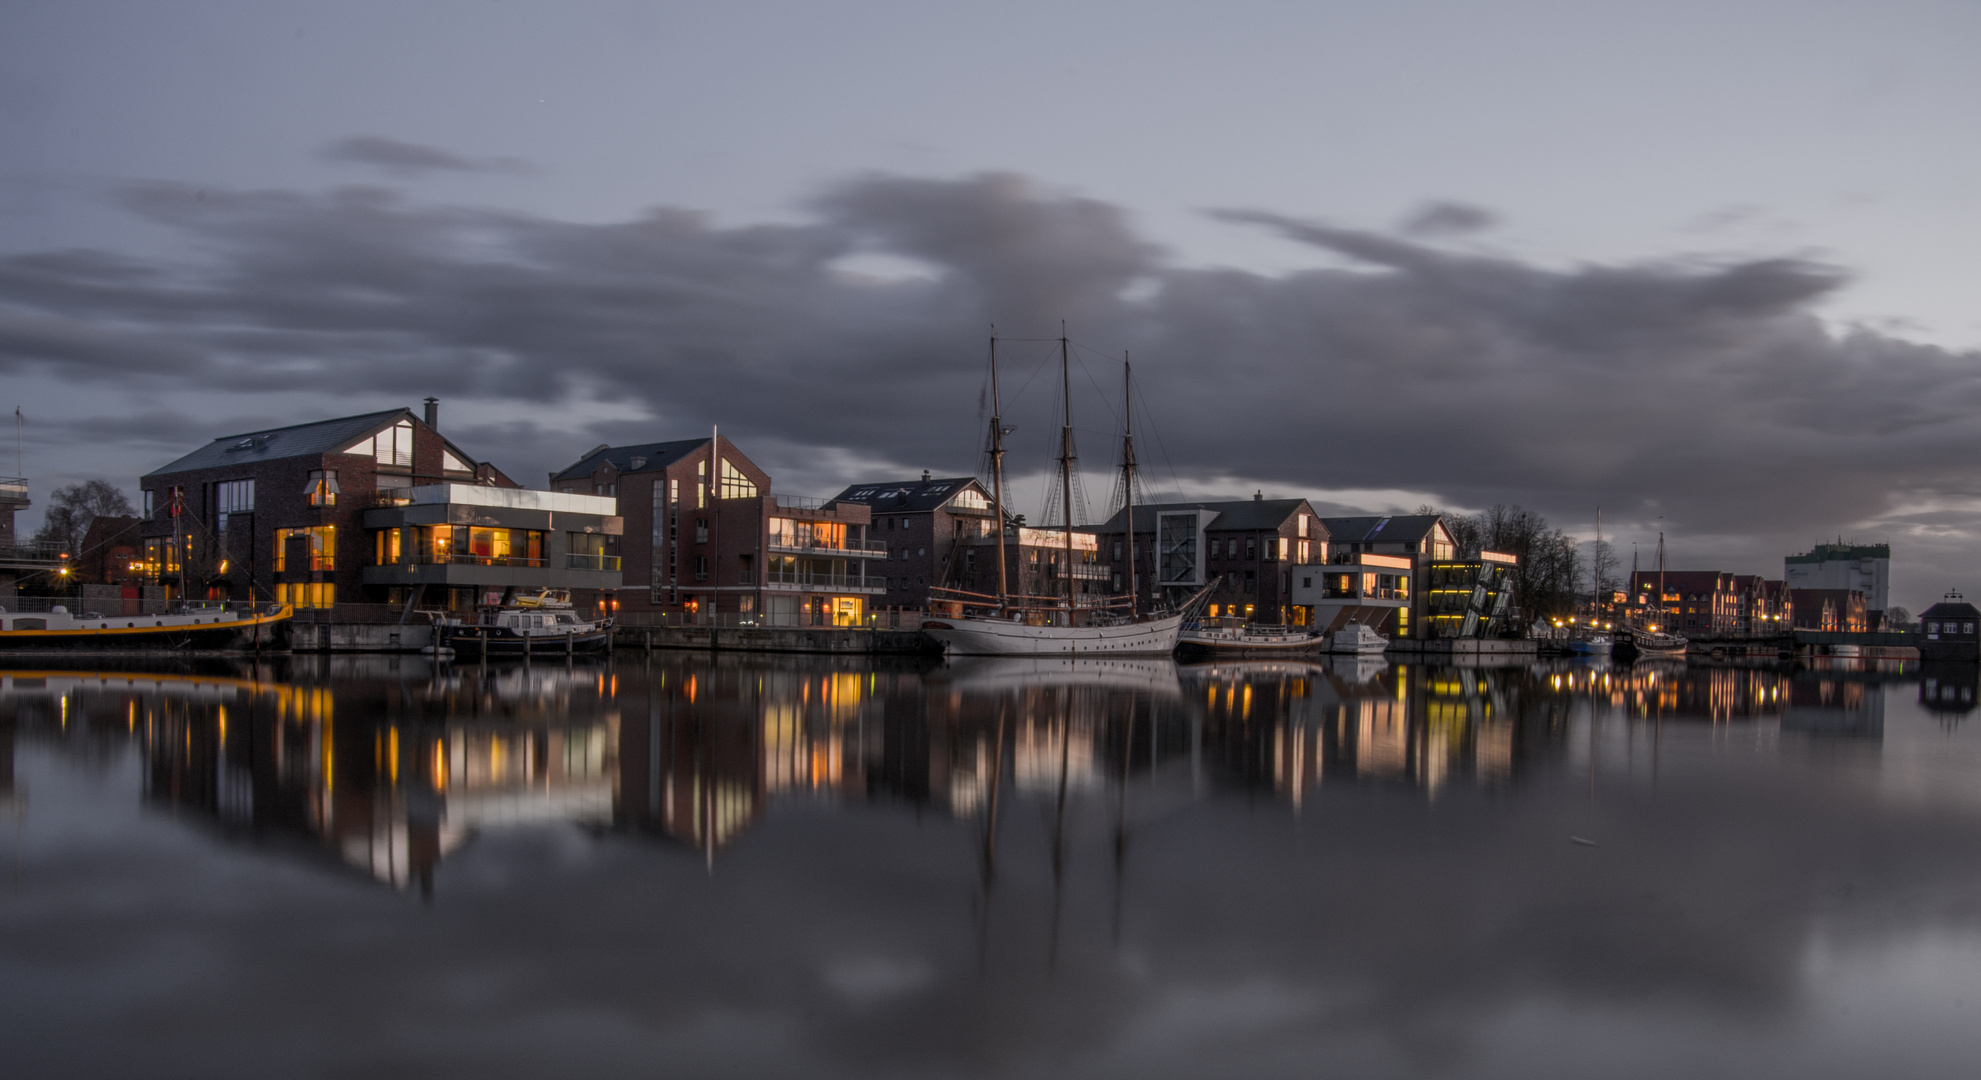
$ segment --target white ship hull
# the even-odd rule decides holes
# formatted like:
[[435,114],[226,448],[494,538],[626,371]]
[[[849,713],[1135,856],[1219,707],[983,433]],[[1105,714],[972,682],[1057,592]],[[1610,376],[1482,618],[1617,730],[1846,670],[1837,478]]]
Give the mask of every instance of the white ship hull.
[[1169,656],[1176,648],[1183,618],[1181,614],[1110,626],[1037,626],[1005,620],[944,615],[923,620],[922,631],[943,644],[946,652],[952,655],[1055,656],[1140,655]]

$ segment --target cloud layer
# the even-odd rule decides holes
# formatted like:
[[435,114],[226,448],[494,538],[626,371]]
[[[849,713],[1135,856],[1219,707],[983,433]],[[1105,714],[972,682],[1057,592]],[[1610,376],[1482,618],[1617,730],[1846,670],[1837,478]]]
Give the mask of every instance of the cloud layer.
[[[229,192],[151,183],[125,193],[130,210],[186,239],[183,261],[91,250],[28,252],[0,260],[0,371],[94,384],[450,399],[574,408],[598,398],[650,420],[490,428],[483,451],[520,476],[563,465],[601,439],[672,438],[716,424],[801,482],[832,483],[804,462],[865,460],[885,469],[972,469],[988,326],[1014,338],[1055,337],[1064,318],[1101,386],[1116,378],[1098,354],[1133,351],[1166,467],[1187,487],[1225,478],[1287,492],[1382,488],[1427,493],[1455,506],[1517,501],[1574,524],[1593,516],[1683,536],[1692,548],[1768,557],[1838,532],[1876,530],[1954,566],[1976,519],[1968,464],[1981,448],[1981,359],[1867,330],[1833,332],[1815,312],[1847,279],[1842,269],[1798,258],[1547,267],[1436,242],[1492,227],[1490,212],[1456,203],[1430,204],[1392,232],[1344,228],[1255,209],[1217,211],[1232,227],[1265,229],[1312,250],[1316,269],[1279,275],[1180,266],[1141,235],[1122,208],[1003,173],[944,180],[868,175],[827,187],[797,223],[726,224],[667,206],[630,221],[592,224],[415,202],[389,188]],[[344,158],[406,169],[479,167],[441,151],[356,138],[339,145]],[[1051,401],[1042,378],[1012,408],[1043,446]],[[1075,374],[1086,426],[1111,428],[1110,403]],[[1051,347],[1013,342],[1008,354],[1018,383]],[[1106,439],[1087,437],[1090,475],[1104,466]],[[908,272],[862,272],[873,255]]]

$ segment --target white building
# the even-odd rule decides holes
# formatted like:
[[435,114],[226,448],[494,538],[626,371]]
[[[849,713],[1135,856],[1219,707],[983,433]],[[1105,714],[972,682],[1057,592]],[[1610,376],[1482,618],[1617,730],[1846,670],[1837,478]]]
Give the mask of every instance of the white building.
[[1789,589],[1822,589],[1855,590],[1863,592],[1868,612],[1881,612],[1889,605],[1889,544],[1859,545],[1836,543],[1816,545],[1809,553],[1787,556],[1784,561],[1784,578]]

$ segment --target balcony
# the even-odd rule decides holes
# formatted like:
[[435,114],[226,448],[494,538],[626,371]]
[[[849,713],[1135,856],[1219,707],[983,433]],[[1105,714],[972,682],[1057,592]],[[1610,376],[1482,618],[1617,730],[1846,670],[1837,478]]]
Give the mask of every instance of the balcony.
[[0,477],[0,507],[9,507],[15,509],[21,509],[29,505],[28,481],[24,478],[12,477]]
[[479,555],[461,552],[441,552],[423,556],[413,561],[418,565],[469,565],[523,567],[543,567],[549,565],[546,559],[511,554],[503,555]]
[[883,559],[887,557],[887,545],[884,541],[862,540],[845,540],[842,547],[815,542],[810,536],[796,536],[788,542],[773,536],[769,542],[769,549],[773,551],[799,553],[821,553]]
[[808,572],[787,572],[773,571],[766,575],[764,587],[771,590],[784,591],[819,591],[873,593],[885,593],[887,586],[884,577]]
[[63,546],[57,543],[43,543],[26,542],[22,543],[0,543],[0,569],[21,570],[45,570],[59,567],[65,560]]
[[622,561],[620,556],[612,555],[567,553],[565,565],[567,569],[617,572],[621,571]]

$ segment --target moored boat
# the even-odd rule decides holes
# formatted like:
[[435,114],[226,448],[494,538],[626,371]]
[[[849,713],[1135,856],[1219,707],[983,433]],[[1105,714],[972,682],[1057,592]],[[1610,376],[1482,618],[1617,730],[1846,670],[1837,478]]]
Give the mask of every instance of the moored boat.
[[524,602],[482,612],[474,622],[444,622],[439,624],[440,646],[464,657],[549,655],[599,651],[610,647],[612,619],[591,620],[579,618],[566,599],[547,595],[534,595]]
[[1380,655],[1388,648],[1389,640],[1367,625],[1359,623],[1349,623],[1327,634],[1328,644],[1327,651],[1333,654]]
[[[1176,610],[1143,612],[1137,606],[1133,559],[1128,560],[1127,595],[1104,599],[1079,597],[1069,568],[1062,597],[1014,595],[1007,585],[1005,542],[1007,525],[1002,467],[1004,435],[996,361],[996,335],[992,335],[990,351],[991,414],[987,449],[991,463],[997,594],[988,595],[947,588],[931,588],[928,612],[920,628],[952,655],[1044,656],[1169,655],[1175,651],[1184,621],[1197,610],[1214,586],[1206,585]],[[1059,466],[1067,568],[1075,564],[1072,473],[1074,457],[1067,338],[1060,337],[1063,420]],[[1125,415],[1123,435],[1123,474],[1128,522],[1133,522],[1134,461],[1131,408]],[[1124,362],[1124,404],[1132,404]]]
[[65,605],[55,605],[46,613],[0,612],[0,649],[31,651],[125,649],[224,650],[262,648],[275,644],[279,626],[290,619],[294,609],[288,604],[271,604],[264,608],[246,611],[217,608],[198,608],[170,614],[124,615],[112,616],[89,612],[71,613]]
[[1180,652],[1187,656],[1233,657],[1256,657],[1317,655],[1327,651],[1327,637],[1310,627],[1293,627],[1249,624],[1238,619],[1202,619],[1191,621],[1182,628],[1177,645]]

